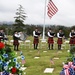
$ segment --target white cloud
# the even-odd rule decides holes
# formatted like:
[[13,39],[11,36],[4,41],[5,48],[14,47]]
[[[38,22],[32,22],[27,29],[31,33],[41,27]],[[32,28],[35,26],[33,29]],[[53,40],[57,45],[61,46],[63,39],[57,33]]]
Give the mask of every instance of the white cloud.
[[[25,23],[30,24],[43,24],[44,22],[44,12],[45,0],[0,0],[0,21],[14,21],[14,17],[16,12],[16,8],[17,9],[19,4],[20,4],[25,8],[25,12],[28,17],[27,18],[25,21]],[[44,23],[49,24],[55,24],[58,25],[56,24],[61,25],[69,25],[70,26],[75,25],[75,20],[74,22],[75,18],[75,15],[74,17],[75,11],[74,9],[75,5],[75,0],[61,0],[63,1],[59,0],[53,0],[53,1],[58,8],[60,10],[51,18],[53,19],[49,19],[49,18],[46,13],[46,22]],[[46,5],[47,7],[48,0],[45,1],[47,1]],[[47,9],[46,7],[46,11],[47,13]]]

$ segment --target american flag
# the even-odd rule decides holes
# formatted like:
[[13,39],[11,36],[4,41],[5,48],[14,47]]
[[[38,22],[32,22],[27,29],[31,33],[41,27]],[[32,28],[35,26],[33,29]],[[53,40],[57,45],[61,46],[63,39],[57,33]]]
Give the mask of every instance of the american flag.
[[54,64],[54,62],[52,58],[51,57],[50,62],[53,66]]
[[52,18],[53,14],[54,16],[58,10],[58,9],[55,5],[52,0],[49,0],[48,7],[47,5],[48,9],[47,13],[50,18]]
[[25,64],[27,62],[24,60],[22,60],[22,64]]

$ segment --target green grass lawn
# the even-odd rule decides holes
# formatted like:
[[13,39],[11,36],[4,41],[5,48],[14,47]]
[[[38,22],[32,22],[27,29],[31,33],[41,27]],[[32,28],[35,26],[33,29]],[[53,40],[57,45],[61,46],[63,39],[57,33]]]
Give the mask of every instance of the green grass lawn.
[[[38,50],[34,50],[33,47],[32,42],[33,44],[33,37],[29,37],[26,39],[31,40],[31,47],[29,48],[30,47],[25,47],[25,43],[23,46],[21,43],[19,48],[22,52],[23,50],[23,55],[24,55],[26,60],[25,67],[27,67],[26,71],[25,69],[26,75],[59,75],[60,71],[61,71],[63,66],[62,63],[62,62],[66,62],[66,60],[69,55],[70,54],[66,51],[69,50],[69,44],[66,44],[65,47],[64,45],[62,50],[57,50],[57,44],[55,44],[55,46],[54,50],[48,50],[47,44],[45,44],[47,45],[42,48],[41,47],[41,43],[39,43],[39,49]],[[44,73],[44,71],[46,68],[50,68],[53,67],[54,69],[53,73]],[[51,58],[52,58],[56,57],[60,59],[56,59],[54,60],[53,58],[54,64],[53,66],[50,62],[50,60]],[[35,59],[33,58],[37,56],[41,58],[37,59]],[[13,51],[13,44],[11,48],[12,48]],[[18,51],[18,55],[19,53],[21,51]],[[56,40],[57,40],[57,38],[53,39]],[[47,51],[48,52],[43,52],[43,51]]]

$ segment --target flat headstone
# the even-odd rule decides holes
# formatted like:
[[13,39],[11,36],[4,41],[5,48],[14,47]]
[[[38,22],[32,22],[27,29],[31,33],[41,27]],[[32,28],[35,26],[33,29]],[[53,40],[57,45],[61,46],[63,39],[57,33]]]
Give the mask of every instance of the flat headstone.
[[62,53],[62,51],[58,51],[58,53]]
[[41,57],[34,57],[34,59],[39,59]]
[[44,51],[42,52],[46,52],[48,51]]
[[44,71],[44,73],[53,73],[54,68],[46,68]]
[[52,59],[56,59],[56,60],[60,58],[56,57],[55,57]]

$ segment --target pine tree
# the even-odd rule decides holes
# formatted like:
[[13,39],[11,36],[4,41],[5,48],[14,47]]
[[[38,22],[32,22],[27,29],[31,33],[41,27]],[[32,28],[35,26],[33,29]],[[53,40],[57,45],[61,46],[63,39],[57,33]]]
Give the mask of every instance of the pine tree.
[[24,9],[21,4],[20,6],[19,4],[19,8],[17,10],[15,18],[14,16],[15,20],[15,24],[12,26],[14,26],[14,30],[18,29],[16,30],[18,31],[24,31],[24,26],[25,28],[24,21],[26,18],[27,17],[25,11],[24,13]]

